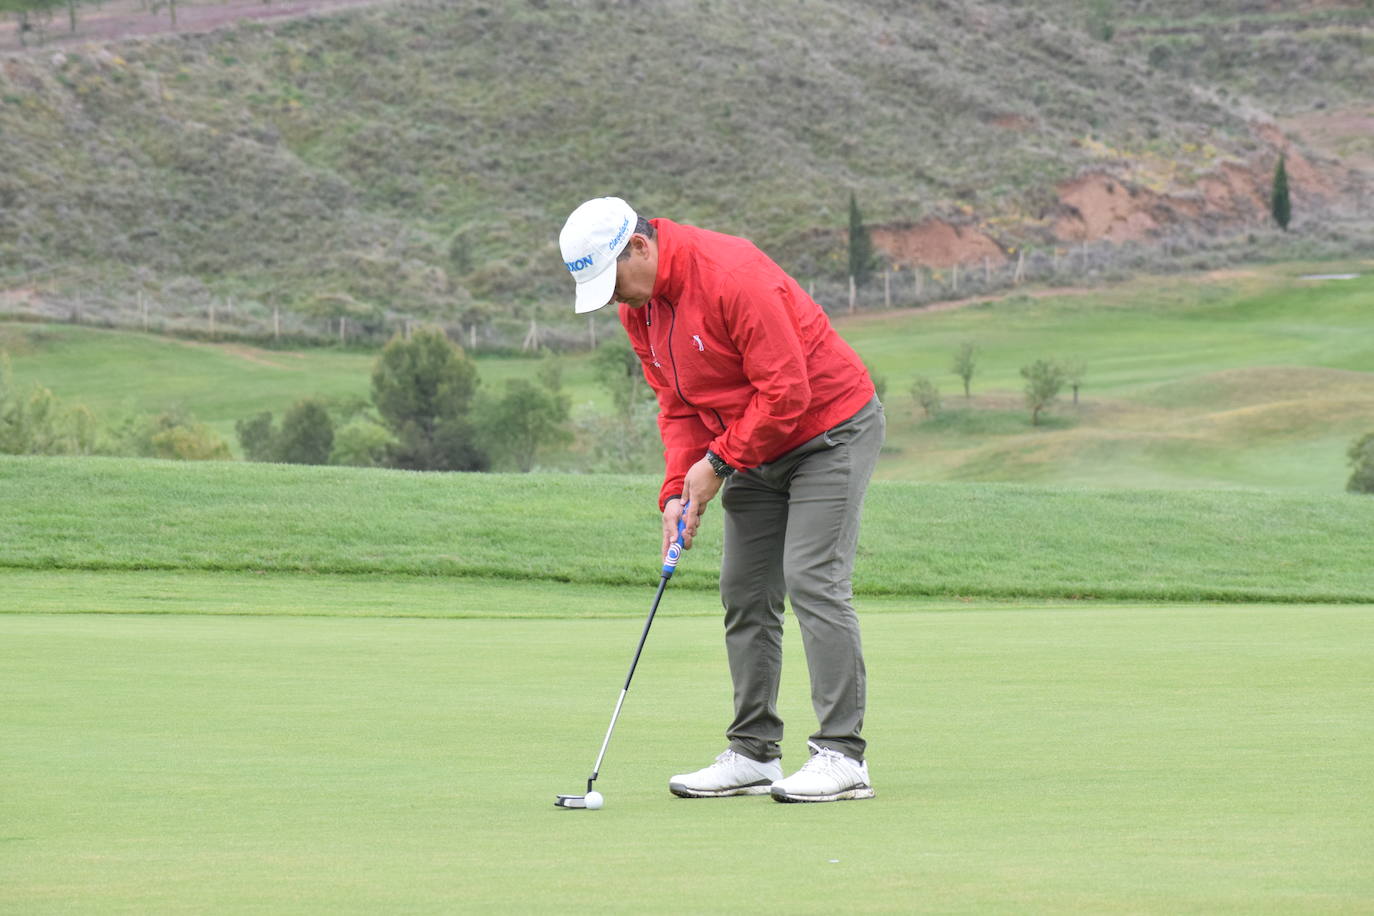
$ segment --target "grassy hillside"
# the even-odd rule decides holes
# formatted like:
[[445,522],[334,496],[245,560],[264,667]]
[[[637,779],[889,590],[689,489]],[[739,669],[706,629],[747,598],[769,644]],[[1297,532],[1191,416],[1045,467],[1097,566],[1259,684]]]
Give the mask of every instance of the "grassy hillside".
[[1118,0],[1114,17],[1115,41],[1134,49],[1155,66],[1183,77],[1236,92],[1279,114],[1331,106],[1373,104],[1370,87],[1374,84],[1374,8],[1362,0],[1326,3],[1267,3],[1256,0],[1228,0],[1200,5],[1183,0]]
[[140,292],[160,326],[178,327],[218,305],[222,330],[253,319],[260,330],[278,305],[294,329],[302,316],[346,316],[361,324],[405,314],[486,323],[545,305],[563,316],[567,290],[553,238],[566,212],[589,195],[621,192],[645,211],[748,234],[800,275],[840,276],[847,195],[856,191],[870,222],[912,222],[931,215],[980,221],[1010,244],[1040,239],[1059,205],[1053,186],[1086,166],[1115,163],[1126,149],[1149,155],[1184,178],[1257,149],[1245,106],[1208,94],[1169,68],[1151,67],[1134,49],[1094,39],[1073,16],[994,3],[941,4],[677,1],[651,5],[503,2],[471,6],[416,0],[330,17],[165,40],[14,57],[0,71],[0,286],[41,292],[55,314],[114,315],[133,324]]
[[[44,459],[0,457],[0,502],[9,536],[0,546],[0,568],[31,570],[140,570],[436,575],[626,585],[653,584],[656,569],[657,523],[651,478],[565,475],[440,475],[226,463],[185,464],[113,459]],[[1374,500],[1345,495],[1286,495],[1268,492],[1093,491],[996,485],[924,485],[878,482],[869,497],[855,586],[862,594],[1318,601],[1374,601],[1367,547]],[[675,579],[684,588],[713,588],[718,567],[718,528],[711,524]]]

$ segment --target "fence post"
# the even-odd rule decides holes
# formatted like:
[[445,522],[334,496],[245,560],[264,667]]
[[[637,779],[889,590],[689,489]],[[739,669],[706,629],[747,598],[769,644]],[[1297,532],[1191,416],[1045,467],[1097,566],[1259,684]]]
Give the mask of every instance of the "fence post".
[[849,293],[848,312],[853,315],[856,305],[856,296],[857,292],[855,279],[853,275],[849,275]]
[[1013,279],[1013,285],[1018,285],[1023,281],[1025,256],[1024,247],[1018,250],[1018,257]]
[[209,336],[213,339],[216,335],[216,322],[215,307],[213,299],[212,299],[209,305]]
[[983,260],[985,286],[991,286],[991,277],[990,258],[986,255]]
[[146,334],[149,330],[149,322],[147,300],[144,292],[140,290],[138,294],[138,298],[142,320],[143,329]]
[[952,269],[952,292],[957,293],[959,286],[959,266],[958,262],[955,262]]
[[280,311],[279,306],[274,306],[274,318],[273,322],[274,334],[274,341],[280,341]]
[[891,309],[891,268],[886,268],[884,274],[884,301],[886,309]]
[[918,303],[923,299],[924,273],[924,268],[916,264],[913,268],[915,283],[915,292]]

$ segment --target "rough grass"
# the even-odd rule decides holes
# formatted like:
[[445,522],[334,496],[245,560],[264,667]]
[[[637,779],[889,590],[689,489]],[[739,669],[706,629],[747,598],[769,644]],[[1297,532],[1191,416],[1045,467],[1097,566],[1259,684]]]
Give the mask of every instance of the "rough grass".
[[[650,477],[565,475],[437,475],[335,468],[103,459],[0,458],[0,521],[11,534],[0,546],[0,567],[22,570],[287,572],[492,578],[616,585],[653,584],[657,565],[656,484]],[[1004,485],[921,485],[881,481],[870,490],[854,586],[860,594],[1204,600],[1374,601],[1374,578],[1368,571],[1367,536],[1374,519],[1374,501],[1346,494],[1322,496],[1256,491],[1073,490]],[[718,528],[708,519],[703,536],[674,579],[679,588],[714,589],[719,562]]]

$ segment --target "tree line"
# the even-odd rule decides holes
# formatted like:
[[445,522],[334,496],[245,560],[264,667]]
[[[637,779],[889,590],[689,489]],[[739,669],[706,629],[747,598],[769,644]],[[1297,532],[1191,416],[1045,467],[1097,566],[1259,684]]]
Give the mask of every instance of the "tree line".
[[353,402],[334,409],[321,398],[309,397],[294,403],[277,425],[271,412],[263,411],[236,424],[237,435],[246,460],[306,464],[336,464],[424,471],[487,471],[495,466],[529,472],[543,451],[570,442],[570,398],[563,392],[557,364],[545,363],[536,380],[508,379],[499,394],[480,394],[477,364],[439,329],[421,329],[408,338],[398,335],[386,345],[371,371],[370,401]]

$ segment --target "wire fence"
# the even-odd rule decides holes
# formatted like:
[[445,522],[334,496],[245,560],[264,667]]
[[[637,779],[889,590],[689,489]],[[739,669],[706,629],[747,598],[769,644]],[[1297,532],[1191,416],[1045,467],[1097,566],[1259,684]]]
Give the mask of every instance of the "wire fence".
[[[617,315],[611,308],[583,318],[570,315],[570,300],[538,307],[514,306],[509,314],[468,321],[413,315],[394,309],[372,314],[305,315],[254,300],[219,296],[200,286],[68,294],[39,291],[28,283],[0,283],[0,320],[61,323],[145,332],[211,341],[246,343],[266,347],[378,347],[419,327],[437,327],[471,352],[503,353],[570,352],[591,349],[620,333]],[[1257,227],[1226,238],[1191,230],[1146,243],[1118,244],[1101,241],[1011,251],[1007,255],[938,268],[903,266],[880,267],[862,286],[840,277],[798,278],[810,295],[831,315],[931,306],[966,299],[1009,294],[1022,287],[1088,286],[1130,278],[1133,274],[1208,270],[1257,261],[1367,255],[1368,226],[1351,224],[1298,235]]]

